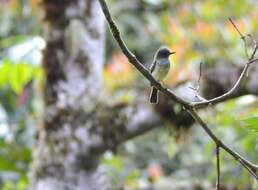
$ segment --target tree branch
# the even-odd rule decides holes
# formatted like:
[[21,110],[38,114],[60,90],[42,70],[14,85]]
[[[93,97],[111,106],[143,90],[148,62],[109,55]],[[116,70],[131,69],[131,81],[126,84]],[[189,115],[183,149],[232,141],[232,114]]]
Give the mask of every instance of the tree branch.
[[216,145],[216,155],[217,169],[217,179],[216,190],[219,190],[220,188],[220,149],[219,145]]
[[153,86],[154,86],[160,91],[172,99],[181,104],[185,107],[189,107],[191,105],[176,95],[169,89],[166,88],[154,78],[151,74],[148,69],[146,69],[143,65],[136,57],[127,47],[122,39],[119,31],[116,25],[111,16],[105,0],[99,0],[99,2],[101,6],[103,12],[109,25],[109,27],[117,43],[126,57],[127,57],[129,62],[134,65],[139,72],[147,79],[148,79]]
[[248,69],[251,64],[252,63],[258,61],[258,59],[252,59],[245,64],[244,69],[243,69],[241,74],[237,81],[234,85],[229,91],[222,95],[209,100],[204,101],[200,102],[193,102],[192,101],[191,106],[195,108],[200,108],[207,107],[209,105],[214,104],[225,101],[226,100],[230,98],[236,90],[240,86],[241,82],[246,75]]
[[245,52],[247,59],[250,59],[248,54],[247,45],[246,38],[245,37],[240,31],[236,25],[230,17],[229,19],[230,23],[231,23],[240,36],[242,41],[243,41],[244,45]]
[[127,131],[126,135],[123,137],[125,137],[124,140],[125,141],[132,138],[140,135],[157,127],[162,123],[161,119],[154,110],[150,109],[146,106],[147,107],[143,108],[133,115],[130,120],[126,127]]
[[[135,66],[137,70],[143,74],[151,83],[154,86],[160,91],[166,95],[171,99],[182,105],[192,116],[196,120],[215,143],[217,147],[218,146],[222,148],[231,155],[241,164],[248,170],[250,174],[254,176],[258,182],[258,178],[256,174],[258,167],[257,165],[253,164],[247,160],[231,149],[216,137],[214,133],[210,130],[208,126],[199,116],[194,109],[198,107],[206,106],[210,104],[215,103],[222,101],[232,95],[235,90],[240,84],[241,81],[244,77],[250,64],[258,60],[256,59],[249,60],[246,64],[239,78],[236,83],[230,91],[219,97],[204,102],[190,103],[182,99],[176,95],[170,90],[164,87],[158,82],[154,78],[151,74],[135,56],[136,55],[132,54],[125,44],[121,37],[120,33],[116,25],[111,16],[108,8],[106,4],[105,0],[99,0],[102,10],[105,16],[108,23],[113,36],[124,54],[128,58],[129,62]],[[255,48],[255,52],[256,50],[258,48]]]
[[[208,126],[199,116],[193,109],[189,109],[188,111],[196,121],[196,122],[200,124],[201,126],[205,131],[212,139],[215,143],[217,147],[218,146],[225,150],[227,152],[232,156],[242,165],[246,168],[248,168],[249,173],[254,176],[257,181],[258,181],[258,177],[256,174],[256,173],[258,169],[258,165],[256,165],[245,159],[240,155],[236,152],[231,149],[226,145],[219,139],[218,139]],[[250,172],[251,171],[253,172]]]
[[230,17],[229,20],[233,26],[240,36],[244,43],[245,52],[248,60],[245,64],[244,69],[243,69],[241,74],[235,84],[229,91],[222,95],[212,99],[200,102],[195,102],[191,104],[194,108],[199,108],[207,106],[211,104],[213,104],[221,102],[227,99],[232,96],[234,91],[240,86],[241,82],[246,75],[248,71],[249,66],[254,62],[258,61],[258,59],[254,59],[256,53],[258,48],[258,44],[256,41],[255,47],[250,58],[249,58],[247,50],[246,42],[246,38],[245,37],[240,31],[236,25]]

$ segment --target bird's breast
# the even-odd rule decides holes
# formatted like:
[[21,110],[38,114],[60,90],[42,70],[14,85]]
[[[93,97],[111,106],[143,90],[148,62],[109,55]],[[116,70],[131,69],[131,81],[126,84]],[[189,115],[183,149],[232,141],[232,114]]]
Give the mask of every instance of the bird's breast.
[[158,80],[163,80],[165,78],[169,71],[170,67],[170,63],[168,59],[164,60],[162,60],[158,61],[155,68],[153,72],[153,76]]

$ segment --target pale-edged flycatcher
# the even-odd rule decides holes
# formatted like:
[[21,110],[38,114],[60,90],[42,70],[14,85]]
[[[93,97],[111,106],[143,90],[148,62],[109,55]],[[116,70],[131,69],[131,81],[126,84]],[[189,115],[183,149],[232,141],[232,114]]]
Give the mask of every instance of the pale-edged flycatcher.
[[[161,81],[165,78],[168,73],[170,68],[170,64],[169,57],[170,55],[176,53],[171,51],[166,47],[160,47],[155,54],[153,62],[150,68],[150,70],[153,76],[156,80]],[[152,88],[150,96],[150,103],[157,104],[158,102],[158,91],[153,85]]]

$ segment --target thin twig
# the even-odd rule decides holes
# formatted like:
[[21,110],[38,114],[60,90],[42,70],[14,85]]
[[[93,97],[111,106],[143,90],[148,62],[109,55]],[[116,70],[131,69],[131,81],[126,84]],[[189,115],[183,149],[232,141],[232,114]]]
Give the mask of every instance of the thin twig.
[[230,22],[236,30],[240,36],[240,37],[244,44],[245,54],[248,60],[250,60],[250,58],[248,54],[247,45],[245,36],[242,34],[234,22],[231,18],[228,18]]
[[[256,175],[257,168],[255,172],[252,168],[250,168],[244,164],[242,160],[240,160],[242,159],[238,160],[242,165],[242,166],[246,168],[253,177],[256,178],[257,182],[258,181],[257,174]],[[257,166],[256,165],[256,167],[257,167]]]
[[244,44],[244,46],[245,54],[248,60],[250,60],[249,53],[248,55],[247,43],[245,38],[242,38],[242,40]]
[[[247,58],[247,60],[251,60],[253,58],[249,57],[247,46],[247,43],[246,38],[240,31],[236,25],[230,17],[229,20],[233,26],[239,34],[242,41],[243,41],[244,45],[245,54]],[[246,75],[248,76],[248,70]]]
[[197,92],[198,94],[200,86],[200,82],[202,75],[202,62],[200,62],[199,69],[199,77],[198,78],[196,87],[191,87],[189,88]]
[[[245,159],[236,152],[231,149],[226,145],[219,139],[218,139],[208,126],[193,109],[188,109],[187,111],[189,112],[196,121],[196,122],[200,124],[201,126],[205,131],[212,139],[215,143],[215,144],[223,149],[231,155],[241,164],[246,168],[250,168],[248,170],[250,174],[254,176],[257,181],[258,181],[258,176],[256,175],[257,169],[258,171],[258,166]],[[252,173],[250,172],[251,170],[252,172]]]
[[247,34],[247,35],[251,40],[253,43],[254,44],[258,43],[257,42],[253,37],[251,34]]
[[217,169],[217,179],[216,190],[219,190],[220,188],[220,149],[219,145],[216,145],[216,155]]
[[256,53],[258,48],[258,43],[257,41],[253,52],[250,58],[250,60],[254,59]]
[[248,60],[250,60],[250,58],[248,52],[246,38],[240,31],[236,25],[230,17],[229,20],[233,26],[239,34],[242,41],[243,41],[244,45],[245,54]]
[[199,77],[198,78],[196,87],[194,87],[190,86],[189,88],[193,90],[194,92],[195,90],[195,97],[197,97],[200,101],[205,102],[203,101],[208,101],[200,95],[199,96],[200,86],[200,82],[202,75],[202,64],[204,63],[200,62],[199,69]]
[[[145,77],[147,79],[160,91],[166,95],[172,100],[176,101],[184,107],[201,126],[214,142],[235,158],[237,160],[246,168],[246,167],[250,169],[249,172],[252,171],[255,173],[254,177],[258,182],[258,178],[256,174],[258,166],[245,159],[236,152],[232,150],[216,137],[214,133],[210,130],[208,126],[198,115],[194,109],[198,104],[194,105],[194,104],[186,101],[176,95],[170,90],[164,87],[157,81],[155,79],[151,74],[135,56],[135,55],[131,53],[127,47],[122,39],[119,31],[116,25],[111,16],[108,8],[106,4],[105,0],[99,0],[102,10],[108,22],[109,26],[114,38],[118,44],[124,54],[128,59],[130,63],[134,65],[138,71],[142,73]],[[234,86],[232,91],[230,91],[230,96],[239,84],[244,76],[250,64],[258,59],[253,59],[246,63],[246,65],[243,70],[237,82]],[[206,106],[209,105],[209,101],[206,101]],[[212,102],[219,101],[225,97],[219,99]]]
[[245,37],[240,31],[236,25],[231,18],[228,18],[231,23],[236,30],[239,34],[241,37],[241,38],[245,38]]
[[[258,44],[256,41],[256,45],[254,49],[250,58],[248,56],[248,60],[245,64],[244,69],[243,69],[241,74],[238,79],[234,85],[229,91],[222,95],[206,101],[196,102],[192,103],[192,106],[196,108],[200,108],[208,106],[208,105],[218,103],[223,101],[231,97],[238,87],[240,86],[241,82],[246,75],[247,75],[249,66],[254,62],[258,61],[258,59],[254,59],[256,53],[258,48]],[[229,20],[236,30],[240,36],[242,40],[246,43],[245,37],[244,36],[240,31],[236,25],[230,17]],[[245,48],[246,50],[246,47]]]
[[200,62],[199,69],[199,76],[197,84],[198,84],[198,89],[199,91],[201,76],[202,78],[202,64],[204,63]]
[[160,91],[172,99],[180,103],[184,107],[188,107],[190,106],[189,102],[186,101],[179,97],[170,90],[171,89],[166,88],[152,76],[148,69],[146,69],[143,65],[130,50],[129,50],[124,42],[121,37],[120,32],[118,28],[112,18],[106,3],[105,0],[99,0],[100,5],[108,23],[113,36],[122,51],[127,58],[130,63],[135,66],[138,71],[147,79],[151,82],[150,83],[154,86]]
[[241,74],[238,79],[234,85],[229,91],[222,95],[206,101],[198,102],[192,102],[191,105],[196,108],[202,108],[207,106],[211,104],[215,104],[223,101],[231,97],[237,88],[240,86],[241,82],[245,76],[250,65],[254,62],[258,61],[258,59],[253,59],[245,63],[244,69],[243,69]]

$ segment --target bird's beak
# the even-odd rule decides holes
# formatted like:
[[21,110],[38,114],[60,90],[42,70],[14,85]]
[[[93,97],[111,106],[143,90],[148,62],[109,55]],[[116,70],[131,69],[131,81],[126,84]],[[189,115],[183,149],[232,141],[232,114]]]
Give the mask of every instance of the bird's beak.
[[177,53],[175,52],[170,52],[170,55]]

